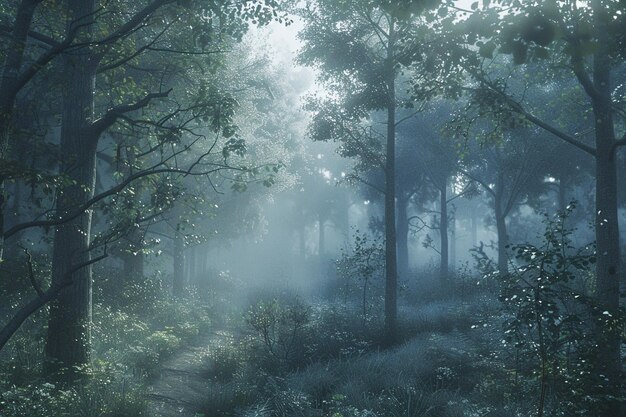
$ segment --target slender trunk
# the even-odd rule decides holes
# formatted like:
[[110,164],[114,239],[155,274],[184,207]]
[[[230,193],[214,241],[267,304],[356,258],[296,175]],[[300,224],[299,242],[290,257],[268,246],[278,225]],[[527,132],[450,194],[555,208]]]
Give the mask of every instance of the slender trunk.
[[[610,43],[607,37],[607,25],[610,18],[604,8],[605,1],[595,0],[593,4],[595,26],[598,38],[598,49],[594,55],[594,63],[593,80],[597,93],[596,97],[592,100],[595,119],[596,145],[596,239],[597,249],[596,278],[596,299],[601,311],[608,311],[614,318],[618,315],[620,291],[620,265],[617,187],[616,171],[617,167],[613,145],[615,141],[614,124],[612,114],[612,107],[610,70],[611,66],[609,51]],[[608,383],[602,381],[603,390],[602,394],[615,398],[619,397],[621,385],[620,335],[619,326],[612,325],[605,315],[598,322],[597,334],[599,350],[596,365],[597,373],[606,377]],[[604,417],[622,415],[618,400],[605,400],[595,414]]]
[[299,251],[300,257],[304,260],[306,257],[306,227],[303,221],[300,225],[300,229],[298,233],[299,241]]
[[396,110],[395,83],[395,45],[394,20],[392,19],[390,24],[387,57],[386,84],[388,94],[387,111],[386,163],[385,172],[386,185],[385,190],[385,323],[386,343],[393,344],[397,338],[397,268],[395,206],[395,198],[396,194],[395,185],[395,114]]
[[471,241],[472,247],[477,247],[478,245],[478,218],[475,207],[472,207],[471,212],[470,210],[471,218]]
[[440,241],[441,245],[440,250],[440,276],[443,281],[448,279],[449,252],[448,229],[447,191],[447,180],[444,180],[442,187],[440,189],[440,211],[441,215],[440,222]]
[[195,266],[196,264],[194,282],[197,289],[199,287],[204,275],[203,269],[204,265],[204,258],[206,255],[203,250],[203,246],[196,246],[195,249]]
[[319,224],[318,248],[318,255],[321,261],[325,254],[325,220],[322,214],[319,214],[318,224]]
[[450,240],[449,244],[450,250],[450,266],[452,267],[453,275],[456,271],[457,260],[456,235],[456,216],[453,210],[449,227],[450,233]]
[[[2,65],[3,69],[0,81],[0,161],[8,161],[9,151],[9,140],[11,132],[11,125],[15,102],[19,88],[17,82],[22,65],[29,31],[35,11],[41,0],[22,0],[18,5],[12,31],[6,47],[6,57]],[[0,262],[3,257],[4,245],[5,191],[6,178],[0,174]]]
[[177,232],[174,238],[173,263],[173,295],[177,297],[183,296],[185,284],[185,258],[184,249],[185,247],[183,235]]
[[409,271],[409,262],[408,239],[409,227],[408,222],[407,207],[408,203],[406,198],[399,198],[397,202],[397,245],[398,273],[400,277],[407,278]]
[[[56,209],[60,216],[93,197],[96,177],[96,153],[97,139],[86,134],[86,128],[93,119],[94,113],[95,63],[89,50],[82,49],[73,53],[66,53],[64,57],[65,87],[64,91],[61,136],[61,148],[63,152],[60,171],[70,180],[70,184],[59,191]],[[92,288],[91,266],[87,266],[73,274],[73,285],[63,290],[50,308],[46,352],[51,370],[63,368],[70,370],[68,377],[72,379],[72,371],[89,363],[91,350]],[[67,273],[74,265],[87,262],[90,258],[89,249],[92,212],[88,210],[73,220],[55,229],[52,265],[52,283],[58,285],[66,278]],[[95,9],[93,0],[69,0],[70,18],[75,25],[85,21],[85,16],[90,16]],[[85,23],[82,32],[82,41],[90,39],[92,25]]]
[[188,255],[188,259],[187,259],[189,266],[188,283],[194,286],[197,281],[198,272],[197,267],[197,246],[193,246],[187,251]]
[[508,253],[507,255],[508,238],[506,222],[506,215],[503,211],[502,206],[502,191],[500,186],[496,185],[496,195],[494,199],[496,224],[498,244],[497,243],[498,251],[498,269],[501,274],[508,274]]

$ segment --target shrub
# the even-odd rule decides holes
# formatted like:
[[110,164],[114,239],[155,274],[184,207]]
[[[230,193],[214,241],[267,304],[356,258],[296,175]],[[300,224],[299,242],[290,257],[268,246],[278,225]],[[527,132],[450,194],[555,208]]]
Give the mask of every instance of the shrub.
[[251,307],[246,316],[246,323],[255,332],[263,347],[263,358],[271,369],[283,368],[287,369],[295,367],[302,363],[306,352],[305,347],[309,336],[310,310],[299,298],[284,306],[275,299],[271,301],[262,301]]

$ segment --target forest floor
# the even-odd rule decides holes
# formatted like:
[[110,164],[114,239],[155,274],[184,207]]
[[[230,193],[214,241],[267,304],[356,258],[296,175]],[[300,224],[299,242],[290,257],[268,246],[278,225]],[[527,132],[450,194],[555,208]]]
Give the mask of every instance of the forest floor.
[[179,416],[192,417],[201,414],[202,406],[206,404],[206,399],[210,389],[211,382],[206,376],[209,365],[207,359],[210,355],[212,350],[232,339],[233,335],[226,331],[218,331],[199,338],[194,344],[184,347],[161,365],[159,375],[149,386],[146,394],[148,403],[148,417],[168,417]]

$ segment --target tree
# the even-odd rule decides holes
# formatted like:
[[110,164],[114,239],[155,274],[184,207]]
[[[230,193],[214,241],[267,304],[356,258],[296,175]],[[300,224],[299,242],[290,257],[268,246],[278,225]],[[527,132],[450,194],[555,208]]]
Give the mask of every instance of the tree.
[[[203,88],[180,89],[175,80],[184,78],[184,69],[197,69],[202,58],[213,65],[217,62],[206,58],[222,51],[206,49],[232,39],[237,40],[246,29],[248,19],[262,25],[275,18],[282,20],[275,10],[273,0],[259,7],[253,2],[178,2],[167,0],[158,0],[139,4],[107,3],[100,6],[96,1],[71,1],[63,5],[67,19],[46,21],[59,25],[41,26],[52,33],[43,35],[30,25],[34,9],[40,2],[22,1],[20,5],[31,5],[30,20],[17,23],[9,29],[16,33],[25,30],[27,35],[50,46],[43,59],[36,59],[32,71],[61,71],[65,86],[62,112],[61,146],[64,150],[60,169],[62,174],[56,208],[48,213],[48,219],[21,223],[2,233],[3,239],[31,227],[56,227],[53,266],[53,282],[48,291],[38,290],[38,298],[20,308],[1,333],[0,348],[31,313],[59,296],[63,298],[51,308],[47,354],[60,365],[68,368],[86,363],[89,358],[89,332],[91,301],[90,251],[105,243],[119,238],[124,221],[107,233],[97,233],[93,241],[91,211],[99,204],[123,191],[133,182],[148,176],[162,176],[167,185],[167,177],[205,175],[228,167],[224,159],[241,149],[241,141],[235,136],[231,118],[237,104],[219,90]],[[124,131],[127,139],[140,137],[135,146],[120,145],[145,158],[108,189],[96,194],[96,151],[105,133],[116,129]],[[146,71],[141,67],[152,59],[167,62],[162,57],[178,53],[180,66],[161,67],[162,71]],[[202,123],[205,132],[211,131],[224,140],[217,147],[196,131]],[[187,166],[177,165],[177,157],[195,147],[196,157]],[[19,74],[19,56],[5,62],[10,75]],[[4,77],[2,81],[17,93],[26,83]],[[62,52],[63,59],[59,66],[45,66]],[[155,99],[171,98],[158,108],[149,107]],[[209,162],[207,157],[214,149],[223,153]],[[188,144],[175,148],[183,135],[187,135]],[[155,213],[130,224],[147,221],[160,214]],[[179,89],[175,97],[171,96],[168,86]],[[60,32],[65,32],[63,41],[54,41]],[[147,87],[133,89],[137,80]],[[29,44],[18,39],[15,44],[21,47]],[[197,25],[188,26],[189,19],[195,19]],[[166,147],[174,150],[166,153],[160,152]],[[7,104],[9,112],[13,107],[14,101]],[[135,112],[143,109],[143,119]],[[108,90],[114,94],[99,94]],[[216,30],[214,20],[220,21]],[[154,91],[147,94],[139,91]]]
[[509,269],[508,247],[510,242],[507,226],[508,217],[534,193],[542,193],[550,153],[537,146],[537,141],[541,140],[541,136],[532,138],[537,133],[530,130],[518,129],[507,133],[501,141],[488,145],[469,144],[463,163],[464,167],[461,173],[478,184],[487,194],[491,201],[498,239],[497,245],[498,251],[498,271],[505,275]]
[[432,189],[440,195],[438,204],[439,212],[438,226],[440,238],[440,275],[443,281],[449,279],[450,249],[449,239],[450,235],[449,225],[451,218],[448,206],[456,199],[466,192],[467,185],[461,189],[449,193],[452,188],[452,181],[458,172],[459,159],[456,145],[451,137],[447,137],[445,127],[451,116],[453,107],[448,102],[432,100],[429,104],[429,109],[416,116],[418,126],[422,126],[421,130],[414,125],[415,145],[419,145],[415,151],[415,161],[421,168],[425,174],[425,178]]
[[[596,298],[599,309],[616,315],[619,307],[619,288],[621,268],[617,206],[617,150],[626,144],[626,136],[618,137],[624,116],[624,103],[614,92],[614,78],[619,68],[624,65],[625,47],[623,28],[626,19],[622,3],[604,0],[594,0],[586,3],[570,2],[521,2],[505,1],[497,3],[484,2],[483,7],[474,2],[473,10],[457,25],[456,42],[464,44],[464,50],[455,49],[454,58],[476,83],[482,103],[504,116],[508,114],[533,124],[595,158],[595,224],[598,259],[596,266]],[[594,146],[583,140],[583,132],[572,131],[552,121],[553,103],[531,103],[526,98],[526,88],[542,87],[548,79],[557,82],[563,79],[573,81],[586,98],[586,105],[580,109],[580,117],[592,115],[594,131]],[[600,319],[597,327],[598,349],[597,373],[609,381],[600,383],[600,391],[609,398],[594,412],[600,416],[620,415],[617,399],[621,384],[619,371],[621,367],[619,331]],[[509,69],[505,76],[492,71],[491,63],[512,55],[513,62],[503,60]],[[522,84],[522,88],[509,88],[512,81]],[[453,24],[449,19],[445,24]]]
[[[378,166],[384,171],[385,219],[385,330],[388,342],[392,344],[396,337],[397,307],[397,277],[396,188],[396,127],[400,121],[396,117],[396,109],[401,104],[396,96],[396,92],[400,71],[417,58],[418,50],[412,42],[416,32],[415,20],[406,17],[421,10],[427,5],[421,2],[359,1],[347,1],[339,4],[329,0],[325,0],[305,5],[300,11],[307,24],[300,36],[306,42],[300,57],[301,62],[318,67],[325,85],[333,94],[326,100],[311,101],[310,108],[316,112],[312,125],[313,139],[318,140],[333,140],[341,142],[340,153],[344,156],[359,159],[361,164]],[[377,131],[373,124],[366,122],[372,111],[381,111],[380,117],[387,126],[384,132]]]

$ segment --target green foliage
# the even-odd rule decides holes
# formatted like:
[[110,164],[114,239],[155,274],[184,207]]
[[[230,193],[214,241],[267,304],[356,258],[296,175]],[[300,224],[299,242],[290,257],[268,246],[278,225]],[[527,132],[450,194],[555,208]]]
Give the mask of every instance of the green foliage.
[[147,416],[145,409],[145,400],[136,387],[128,388],[125,381],[105,370],[92,373],[89,382],[78,387],[64,388],[47,382],[31,384],[22,387],[12,386],[6,387],[0,397],[0,412],[7,416],[14,417],[41,417],[48,416],[71,417],[138,417]]
[[[612,318],[608,312],[598,312],[589,296],[591,286],[585,281],[590,278],[596,259],[595,246],[591,244],[580,248],[575,247],[572,242],[573,229],[568,228],[567,221],[576,206],[572,202],[566,210],[551,218],[546,215],[544,220],[545,228],[542,245],[525,244],[513,245],[512,249],[518,264],[516,269],[503,279],[500,298],[507,316],[503,324],[504,332],[503,347],[514,350],[517,361],[514,371],[517,378],[527,378],[527,390],[537,392],[536,407],[541,410],[549,408],[569,413],[587,413],[594,408],[593,403],[601,400],[593,397],[596,387],[604,382],[596,374],[591,364],[596,345],[593,338],[598,335],[593,321],[615,319],[615,325],[624,327],[619,318]],[[531,387],[536,383],[539,389]]]
[[372,236],[355,229],[353,237],[353,246],[350,253],[343,251],[340,259],[336,261],[337,274],[345,281],[344,289],[346,298],[355,282],[358,282],[361,290],[362,319],[364,326],[371,319],[368,305],[374,303],[380,299],[378,292],[373,292],[374,295],[368,293],[372,286],[376,289],[380,289],[380,283],[383,277],[385,261],[384,249],[384,245],[380,236]]
[[251,307],[246,316],[246,322],[261,340],[266,358],[270,361],[269,367],[288,368],[296,366],[302,362],[308,337],[307,332],[310,319],[310,310],[301,300],[297,300],[287,305],[282,305],[276,299],[268,302],[262,301]]

